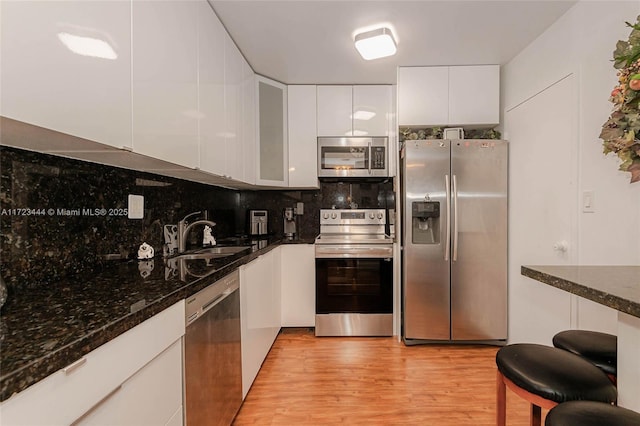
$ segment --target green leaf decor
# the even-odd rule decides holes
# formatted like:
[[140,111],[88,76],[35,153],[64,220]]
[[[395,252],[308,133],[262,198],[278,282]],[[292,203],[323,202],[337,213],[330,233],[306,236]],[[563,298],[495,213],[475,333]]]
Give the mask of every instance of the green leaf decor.
[[628,41],[618,41],[613,55],[614,68],[618,70],[618,83],[612,91],[609,100],[614,104],[612,114],[603,126],[600,137],[603,141],[603,154],[614,153],[622,160],[619,170],[631,173],[631,183],[640,181],[640,15],[635,24],[625,23],[632,29]]

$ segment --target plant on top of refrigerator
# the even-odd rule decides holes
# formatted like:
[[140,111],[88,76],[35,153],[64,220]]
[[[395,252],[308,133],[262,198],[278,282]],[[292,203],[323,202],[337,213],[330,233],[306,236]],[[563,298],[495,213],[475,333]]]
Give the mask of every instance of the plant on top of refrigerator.
[[611,93],[609,100],[614,104],[613,111],[604,126],[599,136],[603,141],[605,155],[611,152],[616,153],[622,162],[619,169],[631,173],[631,183],[640,181],[640,16],[638,16],[636,24],[626,23],[632,29],[628,41],[618,41],[613,55],[614,59],[614,68],[619,70],[617,74],[618,78],[618,83]]

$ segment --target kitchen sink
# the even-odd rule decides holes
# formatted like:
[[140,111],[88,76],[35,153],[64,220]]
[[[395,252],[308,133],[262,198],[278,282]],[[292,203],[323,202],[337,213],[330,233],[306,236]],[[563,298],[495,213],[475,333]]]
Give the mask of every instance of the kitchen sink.
[[230,256],[241,252],[247,250],[251,249],[251,246],[221,246],[219,247],[215,247],[200,249],[186,253],[178,255],[179,258],[188,260],[201,259],[205,259],[220,258]]

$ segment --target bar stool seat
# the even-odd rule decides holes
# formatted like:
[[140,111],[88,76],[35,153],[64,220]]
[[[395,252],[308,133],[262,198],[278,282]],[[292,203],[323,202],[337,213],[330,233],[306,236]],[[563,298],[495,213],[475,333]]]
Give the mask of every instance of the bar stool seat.
[[586,400],[615,403],[617,398],[617,390],[605,373],[584,358],[561,349],[535,344],[512,344],[501,348],[496,355],[496,363],[498,368],[497,385],[497,425],[504,425],[506,421],[506,404],[505,385],[521,397],[531,403],[531,424],[539,425],[541,421],[541,407],[549,409],[563,402],[577,400]]
[[545,426],[600,426],[604,425],[611,426],[636,426],[640,425],[640,413],[620,407],[610,405],[605,403],[588,401],[571,401],[557,405],[557,406],[548,412],[545,422]]
[[617,375],[617,337],[610,334],[592,331],[582,330],[568,330],[557,333],[553,338],[553,345],[558,348],[574,353],[583,357],[591,362],[608,374],[614,377]]

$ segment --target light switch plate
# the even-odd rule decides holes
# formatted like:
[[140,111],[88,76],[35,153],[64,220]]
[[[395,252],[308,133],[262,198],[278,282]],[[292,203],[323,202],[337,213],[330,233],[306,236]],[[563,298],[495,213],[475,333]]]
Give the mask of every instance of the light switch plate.
[[144,196],[138,195],[128,194],[128,219],[143,219],[144,215]]
[[593,190],[584,190],[582,196],[582,211],[585,213],[594,213],[595,211],[595,194]]

